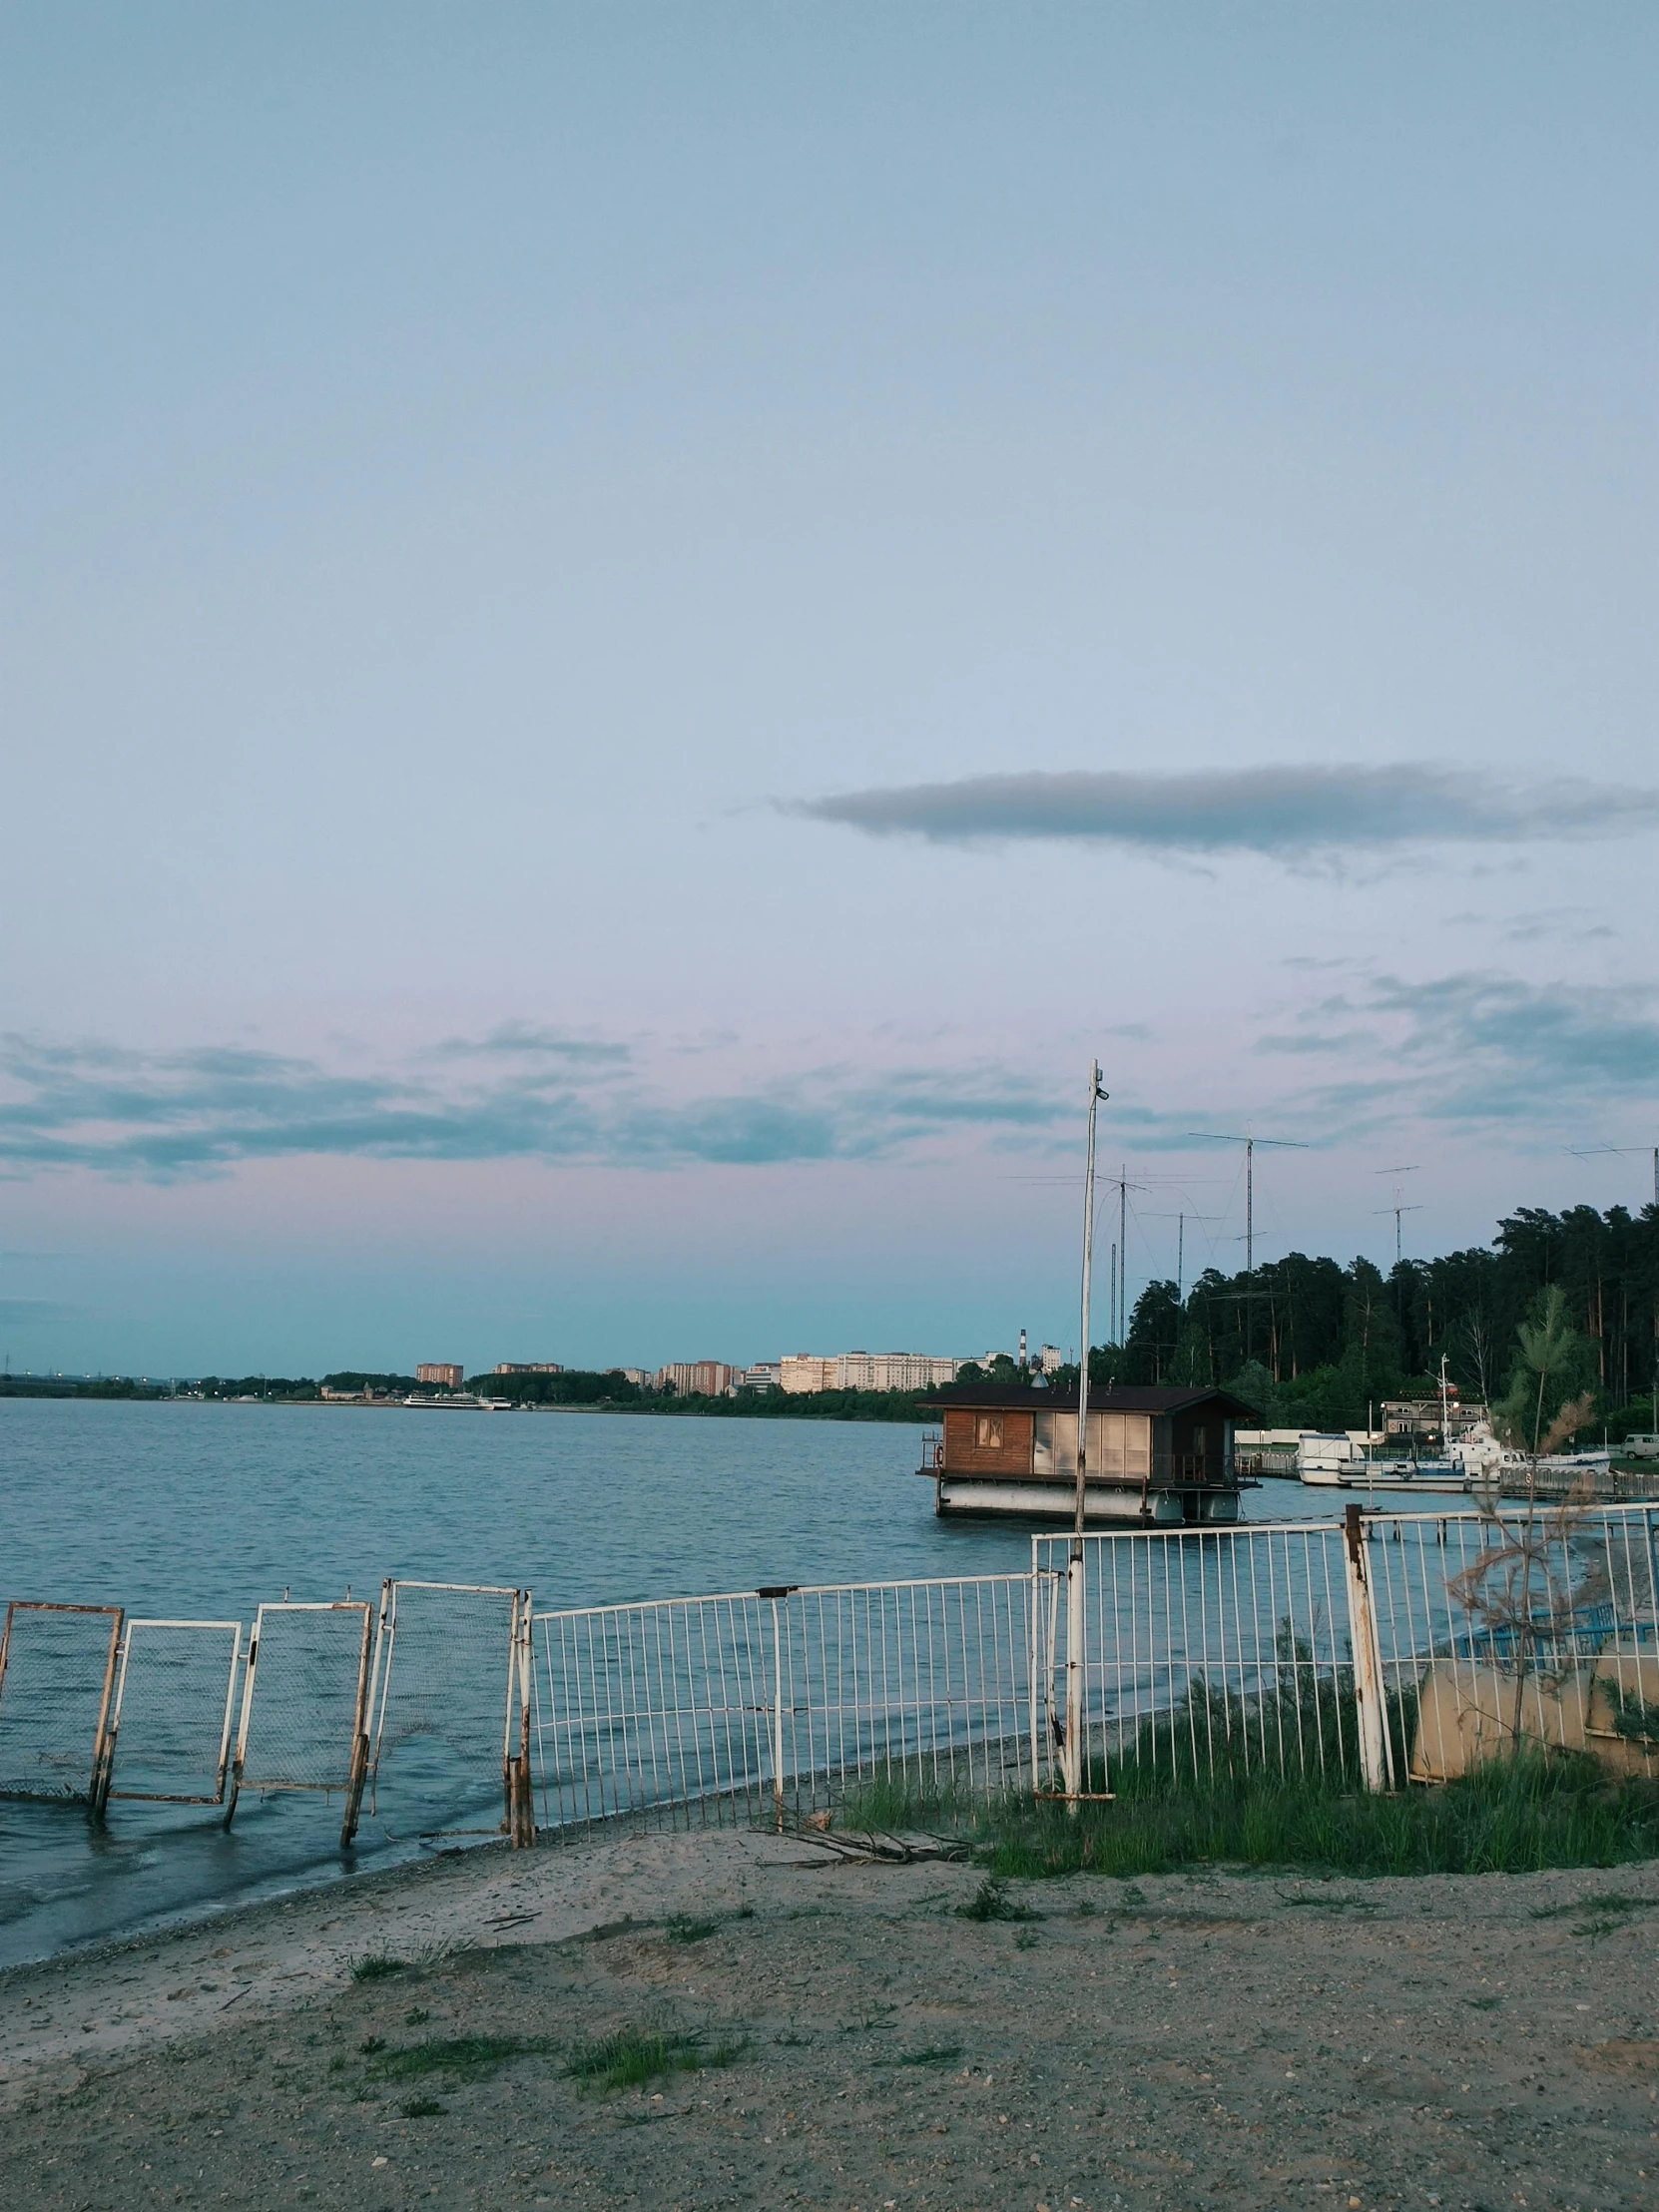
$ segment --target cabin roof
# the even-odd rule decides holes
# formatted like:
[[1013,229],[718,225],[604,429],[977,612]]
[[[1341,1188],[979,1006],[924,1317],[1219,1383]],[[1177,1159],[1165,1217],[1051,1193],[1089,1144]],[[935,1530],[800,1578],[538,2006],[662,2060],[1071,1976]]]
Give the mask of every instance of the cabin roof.
[[[1090,1389],[1089,1410],[1172,1414],[1203,1405],[1213,1405],[1237,1419],[1260,1420],[1259,1409],[1216,1386],[1173,1386],[1123,1385]],[[1076,1399],[1072,1392],[992,1383],[959,1384],[919,1401],[930,1410],[955,1406],[1016,1410],[1075,1411]]]

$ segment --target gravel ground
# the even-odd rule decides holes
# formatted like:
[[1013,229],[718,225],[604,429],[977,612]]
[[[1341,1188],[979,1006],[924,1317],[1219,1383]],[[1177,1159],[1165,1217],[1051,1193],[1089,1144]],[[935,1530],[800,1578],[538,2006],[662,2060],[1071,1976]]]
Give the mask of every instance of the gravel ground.
[[[1074,2212],[1112,2206],[1591,2208],[1659,2205],[1659,1866],[1618,1872],[1360,1883],[1249,1875],[1012,1886],[1003,1901],[1033,1920],[964,1919],[981,1879],[962,1866],[830,1864],[800,1840],[720,1835],[622,1841],[511,1857],[497,1852],[222,1919],[172,1936],[0,1976],[0,2197],[9,2206],[243,2205],[743,2207],[799,2204],[865,2212],[920,2206]],[[619,2031],[687,2037],[688,2068],[610,2091],[571,2076],[572,2055]],[[351,1979],[351,1958],[411,1960],[375,1979]]]

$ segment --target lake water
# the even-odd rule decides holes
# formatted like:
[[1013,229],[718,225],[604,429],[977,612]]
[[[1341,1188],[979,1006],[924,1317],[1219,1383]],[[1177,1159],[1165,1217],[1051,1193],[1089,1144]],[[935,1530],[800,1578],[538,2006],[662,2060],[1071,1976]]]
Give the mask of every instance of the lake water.
[[[796,1584],[1021,1572],[1031,1564],[1028,1528],[937,1520],[930,1485],[915,1476],[921,1430],[890,1425],[541,1413],[507,1415],[347,1408],[0,1399],[0,1597],[125,1605],[130,1614],[242,1620],[246,1630],[260,1601],[377,1597],[382,1576],[530,1587],[537,1609]],[[206,1905],[234,1903],[419,1853],[422,1841],[387,1808],[365,1821],[349,1862],[337,1850],[338,1809],[310,1796],[245,1794],[229,1835],[213,1809],[116,1804],[99,1832],[75,1808],[0,1801],[0,1964],[116,1935]],[[1339,1516],[1345,1496],[1272,1481],[1246,1499],[1251,1519]]]

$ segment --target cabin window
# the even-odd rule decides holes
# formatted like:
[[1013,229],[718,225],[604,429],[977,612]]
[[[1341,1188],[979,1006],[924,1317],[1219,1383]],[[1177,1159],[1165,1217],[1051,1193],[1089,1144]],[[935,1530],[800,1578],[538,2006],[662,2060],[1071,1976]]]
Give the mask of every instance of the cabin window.
[[975,1442],[977,1448],[1000,1448],[1003,1443],[1003,1420],[1001,1414],[982,1414],[976,1415]]

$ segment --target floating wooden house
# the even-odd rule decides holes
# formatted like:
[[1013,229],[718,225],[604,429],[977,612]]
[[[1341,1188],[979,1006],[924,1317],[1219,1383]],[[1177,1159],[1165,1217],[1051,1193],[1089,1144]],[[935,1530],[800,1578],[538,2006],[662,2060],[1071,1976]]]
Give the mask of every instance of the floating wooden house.
[[[1089,1397],[1085,1513],[1086,1526],[1199,1527],[1237,1522],[1242,1479],[1235,1466],[1234,1427],[1260,1418],[1254,1409],[1218,1387],[1119,1386]],[[1078,1412],[1075,1400],[1035,1388],[964,1385],[929,1405],[941,1414],[941,1428],[925,1437],[921,1473],[933,1479],[938,1515],[1011,1517],[1070,1524],[1074,1515]]]

